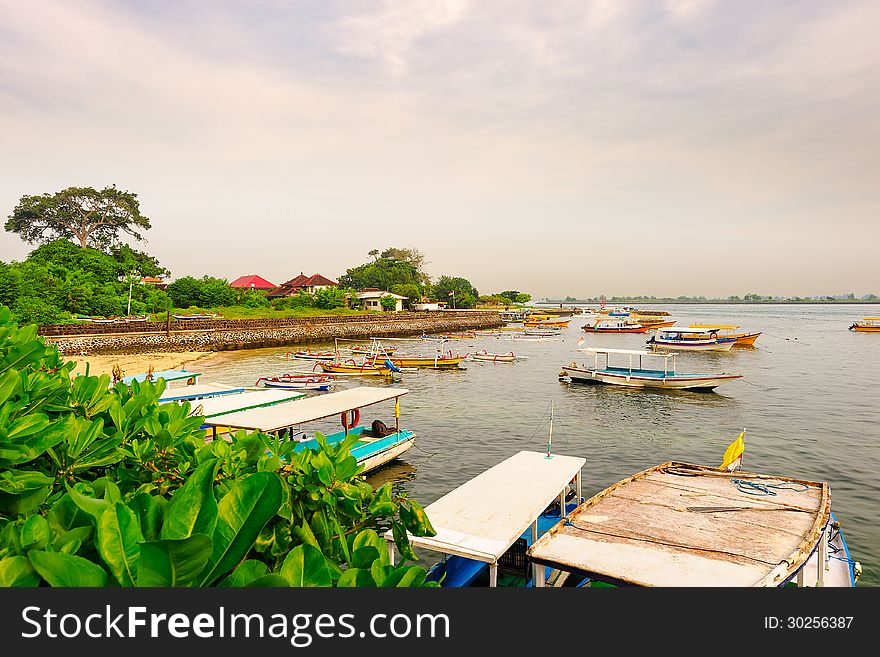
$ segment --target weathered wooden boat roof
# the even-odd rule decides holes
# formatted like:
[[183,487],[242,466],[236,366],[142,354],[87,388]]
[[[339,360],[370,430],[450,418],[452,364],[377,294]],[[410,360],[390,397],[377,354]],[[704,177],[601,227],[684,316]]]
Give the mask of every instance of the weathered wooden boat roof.
[[208,418],[272,406],[300,399],[306,396],[305,392],[294,390],[271,389],[245,392],[235,395],[228,395],[197,400],[190,402],[194,414],[203,415]]
[[655,352],[640,350],[593,347],[587,347],[585,348],[579,348],[578,351],[588,353],[622,354],[627,355],[649,356],[660,357],[668,355],[674,355],[667,352],[659,351]]
[[340,414],[344,412],[396,398],[408,393],[408,389],[362,386],[339,392],[326,394],[301,400],[295,404],[284,404],[241,411],[206,420],[206,424],[210,425],[266,431],[274,431]]
[[239,388],[213,383],[200,383],[181,387],[167,388],[159,399],[159,402],[163,403],[173,401],[191,400],[202,397],[209,397],[243,393],[246,389],[240,386]]
[[[521,451],[465,483],[426,507],[425,511],[436,532],[434,537],[409,537],[415,546],[494,564],[572,481],[585,463],[585,458],[556,455],[547,458],[546,454],[530,451]],[[393,537],[389,530],[385,536],[390,541]]]
[[731,330],[735,330],[741,327],[738,325],[723,325],[715,324],[696,323],[688,325],[690,329],[704,328],[708,329]]
[[[152,380],[156,381],[161,378],[169,382],[199,377],[200,373],[193,372],[185,370],[165,370],[163,371],[156,371],[152,372]],[[146,379],[149,373],[142,373],[137,375],[125,376],[122,378],[122,382],[128,384],[135,380],[143,383]]]
[[[782,584],[806,562],[830,516],[830,491],[827,482],[811,482],[744,472],[730,472],[685,463],[667,462],[629,477],[590,498],[530,547],[529,556],[538,563],[566,570],[579,570],[599,580],[645,586],[774,586]],[[761,497],[747,494],[737,487],[735,480],[789,488],[771,488],[777,495]]]

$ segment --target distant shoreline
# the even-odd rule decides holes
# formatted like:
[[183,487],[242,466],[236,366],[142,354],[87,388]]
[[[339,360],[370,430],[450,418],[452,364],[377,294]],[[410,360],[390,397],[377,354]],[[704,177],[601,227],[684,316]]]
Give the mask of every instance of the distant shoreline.
[[[748,301],[707,300],[703,301],[668,301],[656,300],[652,301],[636,300],[622,300],[612,301],[606,300],[605,305],[635,304],[646,305],[737,305],[758,306],[781,305],[785,306],[792,305],[880,305],[880,300],[820,301]],[[533,302],[534,306],[548,305],[552,306],[581,305],[598,305],[601,301],[537,301]]]

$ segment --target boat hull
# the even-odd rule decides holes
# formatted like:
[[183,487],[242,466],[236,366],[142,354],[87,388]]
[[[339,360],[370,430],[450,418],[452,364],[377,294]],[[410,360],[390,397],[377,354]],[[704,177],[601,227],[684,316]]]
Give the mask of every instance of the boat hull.
[[333,382],[303,381],[274,381],[265,379],[260,382],[263,386],[271,388],[288,389],[325,391],[330,390],[333,386]]
[[[425,357],[390,357],[389,360],[397,367],[409,367],[439,369],[443,369],[456,368],[466,358],[462,357],[445,358]],[[377,364],[383,363],[385,359],[380,359]]]
[[469,355],[474,360],[496,362],[514,362],[516,359],[515,355],[511,354],[500,354],[480,353],[479,353]]
[[688,351],[729,351],[734,345],[734,341],[716,342],[718,341],[708,342],[693,340],[673,341],[655,340],[648,341],[648,345],[652,347],[665,350]]
[[880,332],[880,326],[864,326],[854,325],[850,327],[850,330],[861,332]]
[[[363,466],[362,474],[373,470],[398,457],[412,447],[416,438],[416,434],[410,431],[402,430],[400,432],[379,438],[372,437],[360,439],[350,450],[351,455],[357,459],[359,465]],[[319,450],[320,446],[314,438],[300,443],[294,448],[298,452],[308,449]],[[327,444],[332,445],[340,442],[346,438],[345,432],[339,432],[325,437]],[[362,436],[367,430],[363,427],[357,427],[349,432],[356,433]]]
[[587,325],[583,327],[584,332],[601,333],[647,333],[650,328],[647,326],[629,327],[598,328]]
[[381,367],[369,365],[354,365],[319,362],[320,367],[324,372],[331,373],[356,374],[366,376],[376,376],[391,377],[393,373],[391,369],[387,367]]
[[668,389],[675,390],[710,391],[722,384],[743,377],[737,374],[728,374],[717,375],[703,374],[685,375],[677,374],[666,376],[660,375],[646,375],[619,368],[599,369],[584,367],[563,366],[562,369],[573,382],[581,382],[591,384],[605,384],[631,387]]

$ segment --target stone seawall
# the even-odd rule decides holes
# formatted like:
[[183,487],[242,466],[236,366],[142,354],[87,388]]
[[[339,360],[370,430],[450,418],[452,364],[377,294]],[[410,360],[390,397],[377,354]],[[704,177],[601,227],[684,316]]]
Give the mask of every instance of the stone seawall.
[[66,356],[105,354],[126,354],[158,352],[218,351],[261,348],[330,341],[335,338],[352,339],[460,331],[501,326],[503,322],[497,312],[477,311],[463,312],[408,313],[368,316],[301,318],[283,323],[273,319],[270,325],[254,325],[261,320],[241,320],[237,327],[236,320],[225,320],[221,326],[212,325],[184,330],[132,332],[107,333],[107,324],[92,334],[66,335],[52,335],[51,327],[44,327],[41,331],[47,343],[55,344]]

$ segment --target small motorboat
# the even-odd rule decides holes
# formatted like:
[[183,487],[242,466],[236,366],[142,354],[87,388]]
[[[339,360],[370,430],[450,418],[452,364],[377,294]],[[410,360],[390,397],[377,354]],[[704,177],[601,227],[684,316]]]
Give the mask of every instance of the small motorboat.
[[[741,328],[737,325],[716,325],[695,323],[697,324],[690,324],[688,328],[693,329],[716,329],[723,332],[718,333],[719,338],[734,339],[734,346],[753,346],[756,340],[763,332],[735,332],[736,329]],[[686,339],[699,339],[705,337],[698,333],[686,333],[681,336]]]
[[659,334],[650,338],[645,342],[653,349],[667,349],[683,351],[730,351],[735,342],[735,338],[725,338],[718,335],[718,329],[697,329],[693,328],[681,329],[672,329],[668,328],[659,330]]
[[585,325],[581,328],[586,332],[603,333],[648,333],[649,327],[641,324],[628,322],[622,319],[597,319],[595,323],[591,325]]
[[329,390],[334,387],[336,381],[333,376],[318,374],[299,374],[295,375],[287,374],[274,377],[261,377],[256,381],[255,386],[262,387],[289,389],[314,390],[324,391]]
[[862,320],[854,322],[848,329],[851,330],[861,332],[880,332],[880,317],[866,317]]
[[471,359],[482,361],[501,362],[515,362],[517,357],[512,351],[505,354],[489,353],[485,349],[468,355]]

